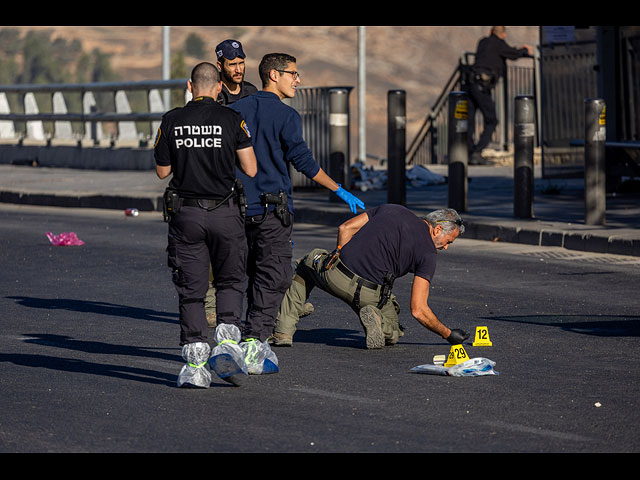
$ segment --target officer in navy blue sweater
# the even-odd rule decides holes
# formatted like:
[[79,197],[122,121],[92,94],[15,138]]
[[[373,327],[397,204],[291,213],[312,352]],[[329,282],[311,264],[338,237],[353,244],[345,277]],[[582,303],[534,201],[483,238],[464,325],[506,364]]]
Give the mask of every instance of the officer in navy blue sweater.
[[289,174],[289,163],[297,170],[320,185],[334,192],[356,213],[358,207],[364,210],[364,203],[339,185],[318,165],[302,136],[302,125],[300,116],[296,110],[281,101],[285,98],[294,98],[300,77],[296,69],[296,58],[287,54],[273,53],[264,56],[258,66],[263,89],[234,103],[230,107],[242,114],[250,134],[258,163],[258,174],[252,178],[238,170],[238,177],[243,183],[247,199],[247,207],[245,228],[249,250],[247,267],[248,281],[248,304],[247,315],[243,336],[243,340],[265,342],[272,334],[282,299],[291,282],[292,276],[292,242],[293,212],[292,183]]

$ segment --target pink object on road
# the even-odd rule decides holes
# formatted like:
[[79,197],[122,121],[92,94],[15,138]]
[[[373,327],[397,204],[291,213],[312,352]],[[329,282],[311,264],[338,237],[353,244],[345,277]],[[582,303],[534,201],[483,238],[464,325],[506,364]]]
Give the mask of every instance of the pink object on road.
[[53,245],[58,246],[77,246],[84,245],[84,242],[77,237],[76,233],[72,232],[64,232],[59,235],[55,235],[50,232],[47,232],[46,235],[49,240]]

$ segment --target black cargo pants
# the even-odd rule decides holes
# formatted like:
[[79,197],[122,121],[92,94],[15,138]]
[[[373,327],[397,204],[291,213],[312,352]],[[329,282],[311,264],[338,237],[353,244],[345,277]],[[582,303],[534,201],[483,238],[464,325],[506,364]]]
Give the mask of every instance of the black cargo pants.
[[[474,80],[469,86],[468,91],[469,96],[468,117],[468,144],[470,153],[476,152],[481,153],[483,149],[488,146],[497,127],[498,121],[495,102],[492,95],[492,89],[481,84]],[[475,115],[477,110],[481,111],[483,119],[483,129],[477,143],[474,144],[475,130]]]
[[212,267],[217,307],[217,323],[231,323],[241,328],[241,319],[243,307],[247,252],[244,224],[238,205],[229,201],[210,211],[196,206],[182,206],[180,210],[169,223],[168,248],[168,264],[173,273],[173,279],[179,299],[180,335],[180,344],[199,342],[206,342],[208,337],[208,327],[204,306],[204,301],[209,285],[209,264]]
[[248,284],[247,297],[248,305],[246,322],[242,338],[256,338],[263,342],[272,335],[277,315],[284,295],[291,283],[293,270],[292,265],[293,248],[291,237],[293,226],[293,220],[289,226],[284,226],[271,210],[261,223],[262,215],[247,218],[246,227],[246,235],[248,246],[248,257],[247,266]]

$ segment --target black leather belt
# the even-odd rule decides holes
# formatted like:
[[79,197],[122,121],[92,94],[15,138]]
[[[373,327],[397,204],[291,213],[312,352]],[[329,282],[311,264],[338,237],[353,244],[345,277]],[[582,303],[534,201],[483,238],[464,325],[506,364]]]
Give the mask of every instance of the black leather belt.
[[[361,285],[373,290],[377,290],[380,286],[380,285],[369,281],[361,277],[358,277],[358,283]],[[337,268],[350,279],[357,275],[352,272],[339,260],[336,264]]]
[[212,209],[224,203],[228,203],[231,200],[235,203],[235,197],[229,200],[229,198],[221,200],[205,199],[200,199],[182,198],[182,206],[194,206],[206,209]]

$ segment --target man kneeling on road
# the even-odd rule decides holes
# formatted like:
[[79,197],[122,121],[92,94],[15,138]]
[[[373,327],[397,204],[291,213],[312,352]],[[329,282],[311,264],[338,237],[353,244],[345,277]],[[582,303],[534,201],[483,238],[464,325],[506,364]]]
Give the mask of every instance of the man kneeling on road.
[[297,262],[293,281],[282,302],[271,342],[277,346],[291,346],[298,321],[304,310],[304,305],[313,288],[317,287],[349,304],[358,315],[366,333],[366,348],[373,349],[395,344],[403,334],[398,321],[399,305],[391,289],[394,280],[410,272],[414,273],[411,297],[411,314],[424,326],[453,344],[460,344],[470,336],[460,329],[450,329],[442,323],[428,306],[429,287],[435,272],[437,250],[445,250],[465,229],[459,214],[453,209],[437,210],[421,218],[401,205],[386,204],[371,209],[343,223],[338,229],[337,248],[330,253],[322,249],[315,249]]

